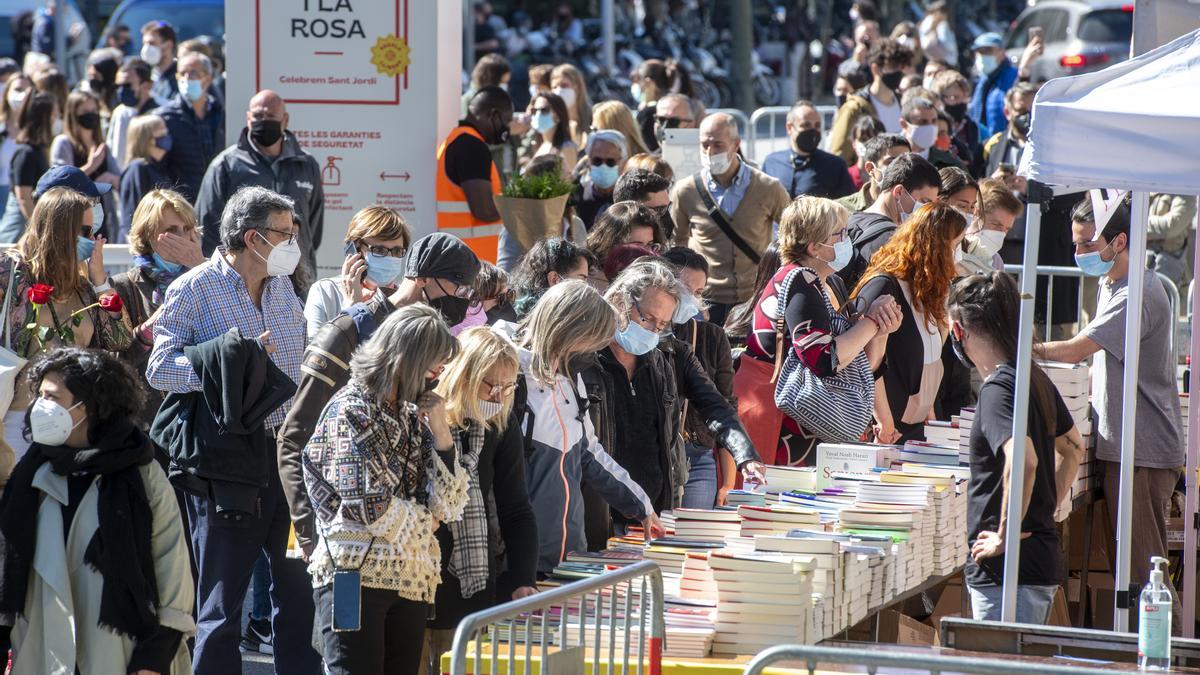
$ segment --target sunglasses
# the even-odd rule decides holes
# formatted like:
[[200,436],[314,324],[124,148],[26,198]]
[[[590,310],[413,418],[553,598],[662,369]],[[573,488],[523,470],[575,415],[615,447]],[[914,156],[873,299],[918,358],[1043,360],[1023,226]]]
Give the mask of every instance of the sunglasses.
[[656,122],[662,127],[670,129],[679,128],[682,123],[689,123],[693,121],[690,119],[656,116]]
[[619,162],[619,160],[611,158],[606,159],[597,157],[593,157],[591,160],[591,165],[598,167],[602,165],[606,165],[610,167],[615,167]]

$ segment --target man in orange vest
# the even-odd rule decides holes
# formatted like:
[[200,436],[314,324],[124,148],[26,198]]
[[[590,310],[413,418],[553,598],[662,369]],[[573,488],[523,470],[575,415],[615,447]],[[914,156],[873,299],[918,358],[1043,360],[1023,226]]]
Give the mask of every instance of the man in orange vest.
[[489,146],[503,144],[508,140],[510,123],[513,117],[513,103],[507,92],[499,87],[489,86],[481,89],[470,99],[467,115],[440,145],[437,152],[437,230],[460,237],[481,260],[497,261],[498,237],[503,226],[493,198],[503,190],[500,175],[493,161]]

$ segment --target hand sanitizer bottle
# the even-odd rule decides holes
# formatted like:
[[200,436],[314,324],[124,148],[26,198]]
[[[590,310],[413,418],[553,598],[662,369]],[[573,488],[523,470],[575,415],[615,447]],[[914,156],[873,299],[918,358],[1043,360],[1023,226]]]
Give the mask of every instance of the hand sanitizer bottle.
[[1140,610],[1138,638],[1139,666],[1140,670],[1170,670],[1170,644],[1172,620],[1172,596],[1169,588],[1164,582],[1164,567],[1168,564],[1168,560],[1154,555],[1150,560],[1154,566],[1150,579],[1141,593],[1139,605]]

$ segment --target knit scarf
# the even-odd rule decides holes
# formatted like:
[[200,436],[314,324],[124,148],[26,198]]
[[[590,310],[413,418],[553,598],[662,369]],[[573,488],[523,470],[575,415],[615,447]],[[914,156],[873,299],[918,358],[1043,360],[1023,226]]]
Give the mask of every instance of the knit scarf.
[[85,550],[83,561],[99,573],[103,581],[98,624],[139,640],[150,636],[158,627],[157,607],[159,601],[151,540],[153,516],[139,467],[153,461],[153,448],[145,434],[129,420],[118,420],[93,430],[94,447],[83,449],[33,444],[16,465],[0,501],[0,612],[16,615],[24,612],[31,565],[38,542],[34,523],[40,506],[40,491],[32,486],[34,475],[48,461],[53,471],[59,475],[92,474],[98,479],[98,529]]
[[134,255],[134,264],[141,269],[146,276],[156,283],[152,295],[152,301],[155,306],[160,306],[164,302],[166,289],[174,280],[188,270],[185,266],[178,272],[170,272],[160,268],[152,256]]
[[453,542],[453,547],[447,571],[459,579],[462,597],[469,598],[486,587],[489,577],[488,518],[479,480],[478,464],[484,442],[485,426],[472,420],[467,428],[458,430],[461,451],[461,464],[469,478],[467,502],[460,520],[447,523]]

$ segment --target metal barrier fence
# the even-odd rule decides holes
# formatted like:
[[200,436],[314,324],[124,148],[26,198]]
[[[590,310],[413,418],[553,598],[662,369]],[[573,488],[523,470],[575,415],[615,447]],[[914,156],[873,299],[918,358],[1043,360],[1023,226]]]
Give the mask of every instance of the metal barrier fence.
[[[105,267],[110,276],[126,272],[133,267],[133,255],[128,244],[106,244],[103,248]],[[16,244],[0,244],[0,253],[6,252],[8,249],[15,248]]]
[[[790,141],[785,130],[786,117],[791,106],[774,106],[760,108],[754,111],[747,120],[744,113],[728,109],[715,110],[712,112],[728,112],[738,120],[739,130],[743,130],[743,119],[749,134],[742,132],[743,152],[747,158],[760,164],[765,156],[771,152],[790,147]],[[815,106],[822,119],[823,138],[822,147],[826,146],[829,133],[837,110],[836,106]]]
[[[453,641],[449,672],[453,675],[479,674],[484,672],[483,659],[488,659],[488,673],[518,673],[517,659],[525,662],[520,672],[531,675],[534,656],[540,659],[538,672],[584,672],[584,662],[589,648],[592,653],[591,674],[601,673],[602,647],[605,653],[606,673],[660,675],[665,632],[662,575],[657,563],[648,560],[620,569],[468,615],[458,624]],[[636,646],[635,670],[631,670],[631,650]],[[469,650],[474,654],[468,671]],[[502,657],[505,662],[504,671],[498,664]],[[483,649],[483,642],[489,642],[488,651]]]
[[821,666],[838,664],[865,667],[867,673],[906,671],[927,671],[931,673],[976,673],[982,675],[1027,675],[1032,671],[1043,675],[1097,675],[1113,671],[1086,667],[1047,664],[1044,659],[1035,663],[1015,659],[1009,660],[941,655],[933,652],[903,652],[857,648],[841,648],[800,645],[780,645],[760,652],[746,667],[744,675],[761,675],[767,667],[784,661],[803,662],[811,675]]

